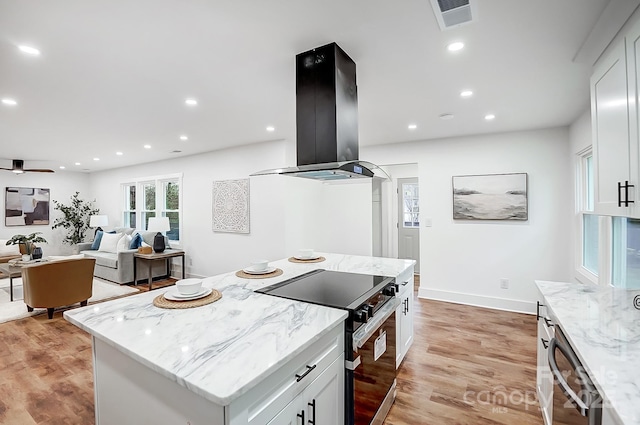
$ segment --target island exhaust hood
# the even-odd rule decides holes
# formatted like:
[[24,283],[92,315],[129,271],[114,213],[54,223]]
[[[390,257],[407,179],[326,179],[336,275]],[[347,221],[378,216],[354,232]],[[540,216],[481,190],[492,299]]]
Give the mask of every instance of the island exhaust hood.
[[377,166],[368,162],[358,160],[358,127],[357,102],[356,64],[335,42],[327,45],[296,55],[296,120],[297,136],[296,141],[297,167],[266,170],[252,174],[252,176],[278,174],[322,180],[338,180],[354,178],[372,178],[377,170],[387,178],[387,174]]

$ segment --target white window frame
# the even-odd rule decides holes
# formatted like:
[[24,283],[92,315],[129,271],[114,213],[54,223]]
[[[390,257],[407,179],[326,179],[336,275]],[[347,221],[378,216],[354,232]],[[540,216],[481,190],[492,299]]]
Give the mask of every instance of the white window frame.
[[[177,212],[179,217],[179,240],[169,240],[171,245],[177,247],[182,246],[184,237],[183,228],[183,222],[184,218],[183,211],[183,173],[170,174],[138,178],[125,181],[121,183],[122,198],[122,211],[121,216],[124,224],[125,213],[136,212],[136,218],[135,229],[146,230],[144,226],[143,215],[146,212],[155,212],[157,218],[166,212]],[[171,182],[177,182],[179,190],[179,208],[176,210],[166,210],[165,205],[164,183]],[[144,185],[151,183],[155,183],[156,190],[155,203],[155,210],[143,210],[142,207],[146,206],[144,200]],[[128,201],[128,190],[124,190],[130,186],[136,186],[136,209],[132,210],[124,208],[129,206]]]
[[[588,186],[586,180],[587,158],[593,157],[592,148],[589,147],[577,153],[576,158],[576,186],[575,213],[576,230],[575,259],[575,265],[576,279],[584,283],[598,284],[602,271],[601,257],[600,253],[602,246],[602,240],[599,233],[598,238],[599,251],[598,260],[598,274],[593,273],[592,271],[584,267],[584,237],[583,233],[584,229],[584,215],[594,213],[587,206],[588,193],[587,195]],[[601,229],[600,222],[599,229]]]

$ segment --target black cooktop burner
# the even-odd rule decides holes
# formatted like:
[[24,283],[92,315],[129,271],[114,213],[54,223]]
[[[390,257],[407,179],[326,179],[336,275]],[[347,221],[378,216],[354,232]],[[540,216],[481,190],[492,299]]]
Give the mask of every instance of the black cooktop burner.
[[278,296],[285,298],[338,308],[351,310],[355,309],[370,298],[376,295],[387,285],[394,280],[390,277],[366,275],[342,272],[321,270],[316,270],[300,276],[257,290],[255,292]]

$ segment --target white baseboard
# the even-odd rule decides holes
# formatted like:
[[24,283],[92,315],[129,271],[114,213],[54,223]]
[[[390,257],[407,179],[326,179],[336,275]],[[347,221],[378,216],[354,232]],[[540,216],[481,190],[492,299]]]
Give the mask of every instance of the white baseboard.
[[426,288],[421,286],[418,293],[418,297],[422,298],[435,300],[480,307],[513,312],[529,314],[535,314],[536,308],[536,304],[531,302],[518,300],[492,297],[448,291],[437,290]]

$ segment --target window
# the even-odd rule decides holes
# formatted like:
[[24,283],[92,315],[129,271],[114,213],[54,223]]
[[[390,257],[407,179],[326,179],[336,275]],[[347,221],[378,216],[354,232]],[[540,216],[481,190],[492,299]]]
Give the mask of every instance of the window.
[[599,216],[593,214],[594,208],[594,179],[593,156],[590,148],[579,154],[578,175],[577,181],[579,190],[578,203],[578,212],[580,224],[580,257],[580,268],[592,282],[596,282],[599,271]]
[[640,289],[640,220],[630,219],[623,217],[614,217],[612,227],[612,256],[611,281],[613,286],[629,289]]
[[180,241],[181,215],[181,175],[172,175],[144,179],[134,182],[130,182],[122,184],[124,197],[123,208],[123,222],[125,226],[146,230],[148,226],[149,218],[160,216],[169,217],[170,229],[166,234],[170,241]]
[[419,189],[417,183],[402,183],[403,203],[403,228],[420,228],[419,219]]

